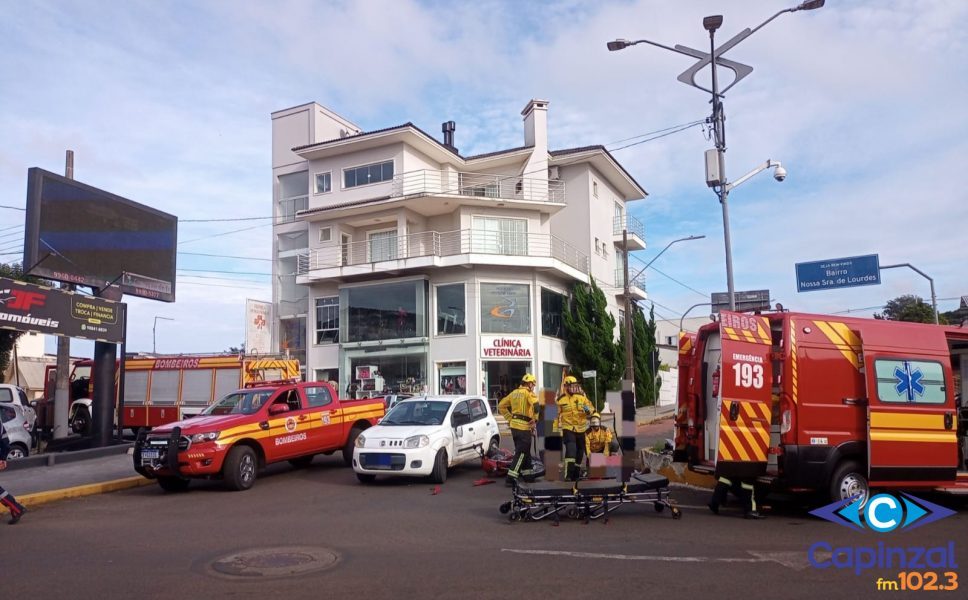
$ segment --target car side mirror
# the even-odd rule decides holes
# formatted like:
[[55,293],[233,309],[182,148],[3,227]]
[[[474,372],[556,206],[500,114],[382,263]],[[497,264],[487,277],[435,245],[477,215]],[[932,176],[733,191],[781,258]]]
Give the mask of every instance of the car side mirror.
[[269,409],[269,415],[276,415],[288,412],[290,408],[285,404],[272,404]]
[[462,426],[458,425],[455,430],[457,437],[462,437],[463,435],[463,430]]

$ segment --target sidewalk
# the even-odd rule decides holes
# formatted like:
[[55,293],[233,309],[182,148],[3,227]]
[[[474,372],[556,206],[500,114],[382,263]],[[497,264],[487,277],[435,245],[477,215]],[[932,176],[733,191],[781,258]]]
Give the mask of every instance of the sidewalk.
[[0,483],[29,508],[42,504],[68,498],[97,494],[144,485],[151,485],[152,481],[142,477],[133,470],[131,454],[124,453],[73,462],[58,463],[52,466],[37,465],[26,468],[8,469],[0,473]]

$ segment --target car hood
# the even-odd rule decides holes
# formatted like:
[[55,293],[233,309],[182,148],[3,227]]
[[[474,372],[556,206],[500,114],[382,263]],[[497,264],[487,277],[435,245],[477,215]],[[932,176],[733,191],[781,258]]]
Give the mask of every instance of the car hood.
[[448,432],[450,428],[443,425],[417,426],[410,425],[377,425],[365,430],[364,435],[367,440],[376,439],[374,440],[404,439],[417,435],[425,435],[432,437]]
[[219,415],[215,416],[199,416],[171,423],[151,429],[153,434],[169,433],[175,427],[181,427],[183,434],[201,433],[206,432],[223,430],[240,425],[256,422],[260,419],[255,415]]

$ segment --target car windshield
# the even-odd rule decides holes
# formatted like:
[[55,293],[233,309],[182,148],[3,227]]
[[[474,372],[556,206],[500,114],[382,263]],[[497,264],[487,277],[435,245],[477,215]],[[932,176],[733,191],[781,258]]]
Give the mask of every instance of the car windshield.
[[380,425],[422,425],[437,426],[443,423],[452,402],[442,401],[414,400],[408,400],[399,403],[391,409],[384,419],[380,421]]
[[231,393],[208,407],[201,413],[202,415],[253,414],[259,410],[268,400],[272,394],[272,390],[246,390]]

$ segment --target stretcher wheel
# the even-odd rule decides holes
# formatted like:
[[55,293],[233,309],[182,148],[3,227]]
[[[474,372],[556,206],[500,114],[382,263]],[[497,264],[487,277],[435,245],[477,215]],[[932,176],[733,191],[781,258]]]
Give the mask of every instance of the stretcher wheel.
[[677,520],[681,519],[682,515],[681,511],[678,507],[673,507],[671,511],[672,519]]
[[655,502],[654,505],[654,510],[659,513],[663,512],[665,505],[660,502]]

